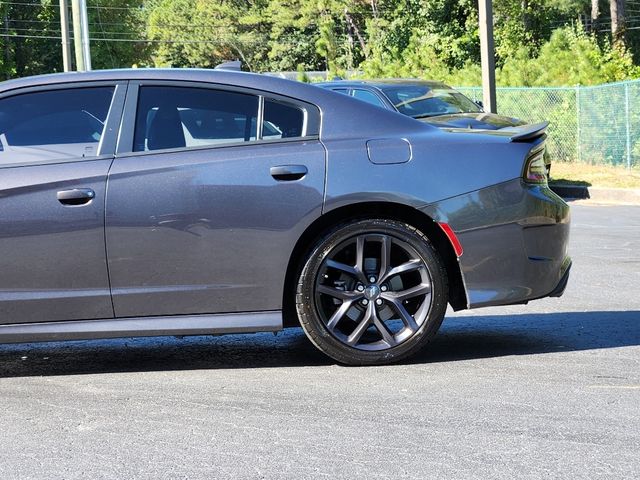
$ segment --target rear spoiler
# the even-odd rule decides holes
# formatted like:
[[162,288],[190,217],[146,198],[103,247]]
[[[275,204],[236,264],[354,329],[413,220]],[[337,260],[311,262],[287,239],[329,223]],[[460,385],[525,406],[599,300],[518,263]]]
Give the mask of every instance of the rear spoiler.
[[232,61],[226,61],[222,63],[215,66],[213,70],[224,70],[237,71],[241,71],[242,64],[240,60],[236,60]]
[[546,121],[544,122],[516,127],[508,127],[499,130],[502,132],[514,132],[510,137],[510,142],[529,142],[545,135],[545,131],[549,124],[550,123]]

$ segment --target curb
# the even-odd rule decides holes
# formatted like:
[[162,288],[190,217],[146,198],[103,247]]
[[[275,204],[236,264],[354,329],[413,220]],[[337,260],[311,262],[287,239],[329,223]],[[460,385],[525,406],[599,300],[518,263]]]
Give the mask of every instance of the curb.
[[580,185],[564,184],[554,184],[549,187],[558,195],[565,199],[580,200],[588,199],[596,203],[610,203],[617,204],[640,205],[640,189],[611,188],[595,187],[588,187]]
[[604,203],[628,204],[631,205],[640,205],[640,189],[605,188],[595,187],[590,187],[589,190],[590,199],[595,202]]

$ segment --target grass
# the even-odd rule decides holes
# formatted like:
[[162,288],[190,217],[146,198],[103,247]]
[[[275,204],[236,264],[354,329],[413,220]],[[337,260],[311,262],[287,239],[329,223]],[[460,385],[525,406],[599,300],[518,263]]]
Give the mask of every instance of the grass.
[[634,167],[630,170],[625,167],[608,165],[594,165],[579,163],[568,163],[554,162],[551,168],[551,179],[550,183],[569,184],[599,187],[614,188],[640,188],[640,168]]

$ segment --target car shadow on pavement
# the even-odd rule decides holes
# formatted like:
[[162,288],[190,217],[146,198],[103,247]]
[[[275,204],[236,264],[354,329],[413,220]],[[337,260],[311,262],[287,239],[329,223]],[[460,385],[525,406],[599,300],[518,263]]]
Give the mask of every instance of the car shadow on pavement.
[[[331,361],[313,347],[299,328],[289,328],[275,336],[269,333],[239,335],[187,337],[183,339],[168,337],[0,345],[0,377],[52,376],[126,372],[289,367],[331,365]],[[447,318],[438,334],[426,349],[402,363],[413,364],[454,361],[514,355],[525,355],[611,348],[640,345],[640,311],[597,311],[511,315],[472,315]]]
[[410,359],[408,363],[430,362],[464,360],[512,355],[523,355],[613,348],[640,345],[640,311],[588,311],[510,315],[475,315],[455,317],[446,319],[438,335],[427,349]]

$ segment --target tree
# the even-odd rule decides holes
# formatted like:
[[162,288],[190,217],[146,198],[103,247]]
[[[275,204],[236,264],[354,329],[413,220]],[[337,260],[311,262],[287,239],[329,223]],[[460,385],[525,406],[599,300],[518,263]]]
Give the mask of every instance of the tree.
[[[291,71],[326,70],[331,75],[362,69],[367,76],[415,76],[445,80],[460,85],[479,84],[479,47],[477,6],[474,0],[88,0],[93,68],[128,67],[134,65],[189,67],[212,67],[226,60],[239,59],[251,71]],[[499,79],[504,84],[560,84],[577,81],[587,83],[636,75],[630,53],[640,62],[640,32],[625,28],[625,0],[611,0],[613,40],[597,24],[606,0],[494,0],[494,26]],[[58,0],[30,0],[26,2],[0,2],[0,20],[6,19],[0,52],[0,74],[9,77],[57,71],[62,68],[59,32]],[[572,34],[562,26],[579,23],[584,18],[585,31]]]
[[614,43],[615,44],[624,46],[625,40],[625,0],[610,0],[611,29],[612,38]]
[[[88,15],[91,44],[92,68],[97,69],[130,67],[134,65],[149,65],[151,47],[145,40],[145,17],[143,9],[145,0],[111,0],[107,3],[102,0],[88,0]],[[57,4],[57,0],[52,0]]]
[[578,27],[566,27],[555,30],[549,41],[543,44],[537,57],[531,58],[524,52],[507,60],[497,76],[499,84],[518,86],[541,86],[592,85],[601,83],[618,81],[639,76],[638,67],[634,66],[631,55],[623,49],[612,45],[607,41],[600,43],[594,34],[589,34],[579,25]]
[[163,66],[211,67],[226,60],[241,58],[247,63],[245,52],[246,47],[240,36],[240,32],[237,27],[242,5],[227,1],[222,1],[158,0],[147,5],[147,38],[156,43],[153,57],[156,65]]
[[62,70],[61,50],[58,43],[51,40],[56,38],[59,25],[55,23],[57,13],[52,4],[52,0],[43,0],[40,7],[34,7],[22,2],[2,3],[2,13],[3,25],[2,50],[3,54],[2,69],[5,78],[19,77],[47,72],[54,72]]
[[[37,6],[27,2],[13,2],[0,4],[0,12],[4,25],[2,41],[2,60],[0,67],[2,74],[7,78],[63,71],[61,50],[59,6],[58,0],[41,0]],[[147,63],[149,48],[143,37],[143,18],[141,14],[142,0],[111,0],[107,6],[98,0],[90,0],[88,9],[93,69],[127,67],[140,63]]]

